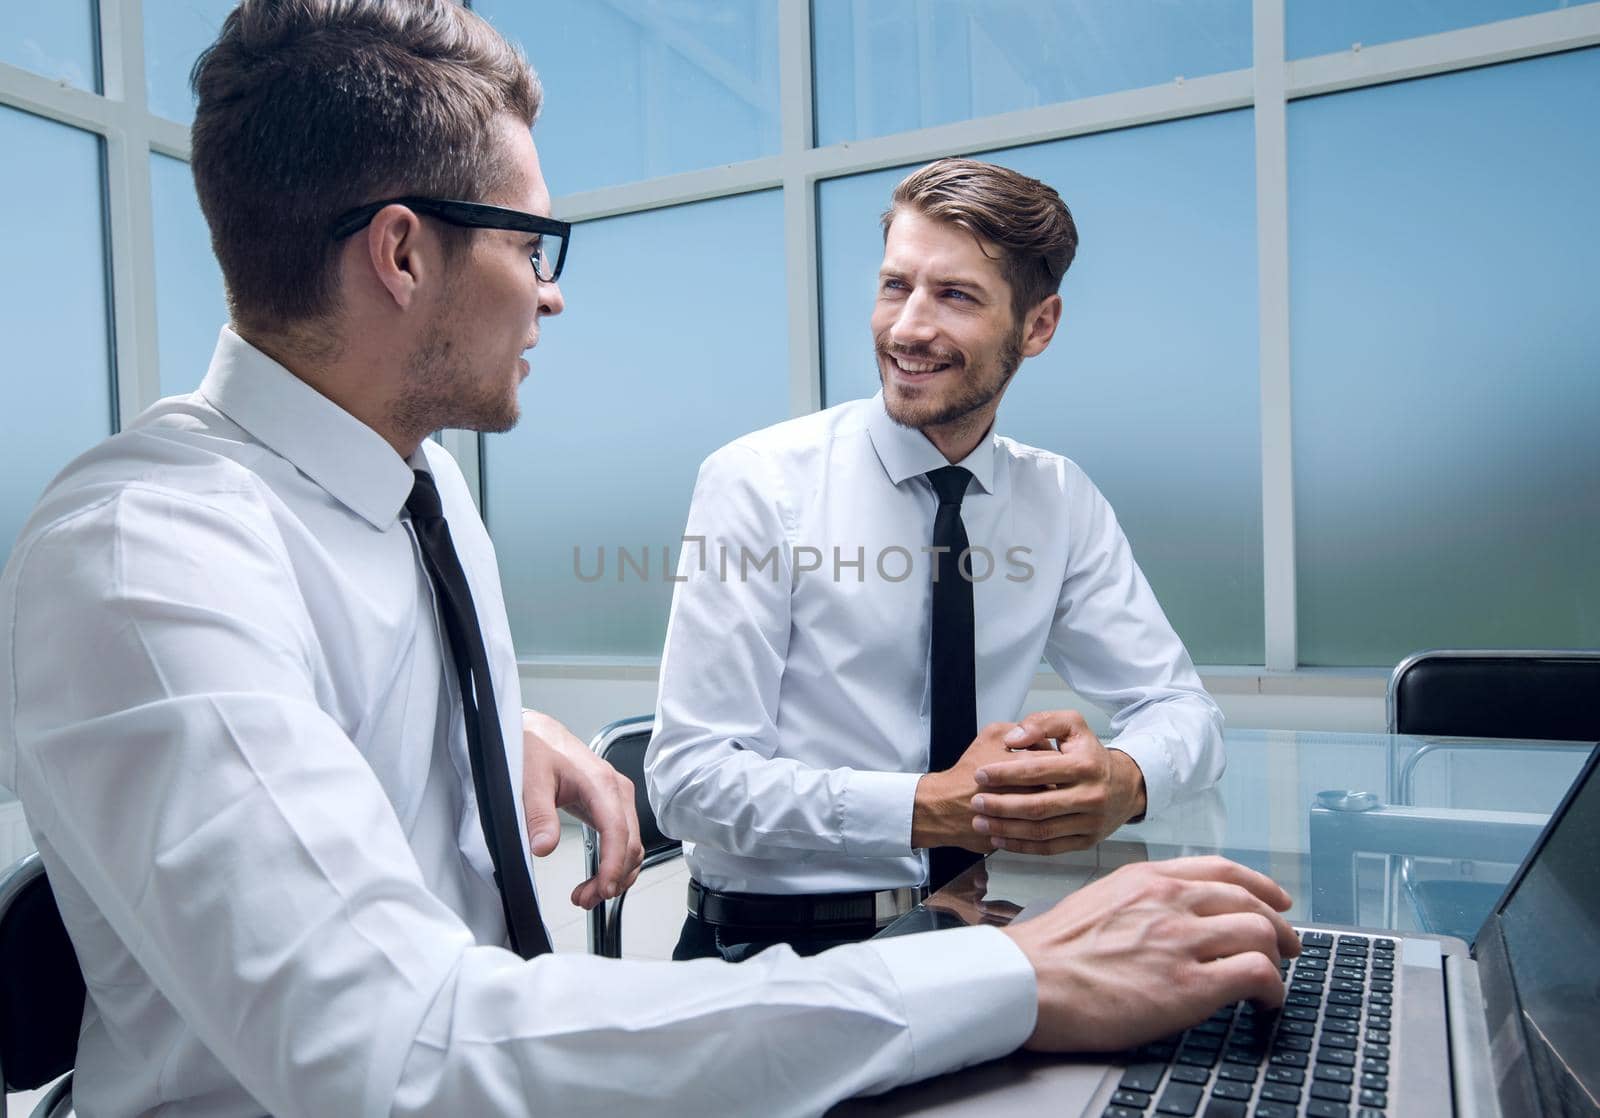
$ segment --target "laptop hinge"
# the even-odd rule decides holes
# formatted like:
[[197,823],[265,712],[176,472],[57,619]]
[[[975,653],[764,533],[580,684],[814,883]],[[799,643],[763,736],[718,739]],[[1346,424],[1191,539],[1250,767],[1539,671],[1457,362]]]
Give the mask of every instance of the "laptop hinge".
[[1447,1028],[1456,1118],[1501,1118],[1502,1114],[1491,1061],[1486,1012],[1479,982],[1476,961],[1456,956],[1444,958],[1444,980]]

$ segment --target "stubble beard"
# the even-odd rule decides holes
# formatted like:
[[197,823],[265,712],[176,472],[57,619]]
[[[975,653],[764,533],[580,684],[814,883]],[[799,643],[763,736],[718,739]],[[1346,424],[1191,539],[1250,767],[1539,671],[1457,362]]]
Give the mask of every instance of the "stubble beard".
[[[1022,327],[1020,322],[1009,335],[993,362],[981,366],[974,372],[957,353],[928,347],[892,347],[880,336],[874,343],[880,360],[879,371],[887,414],[899,426],[920,430],[957,425],[986,408],[1002,394],[1019,367],[1021,360]],[[896,356],[920,361],[950,362],[959,379],[954,395],[944,400],[920,401],[906,398],[890,386],[889,375],[883,364]],[[990,369],[997,374],[990,378]]]
[[443,321],[434,321],[407,362],[405,382],[407,387],[392,409],[393,427],[419,439],[446,427],[498,434],[513,429],[520,417],[520,407],[514,385],[509,391],[497,380],[474,375],[474,370],[462,368],[449,327]]

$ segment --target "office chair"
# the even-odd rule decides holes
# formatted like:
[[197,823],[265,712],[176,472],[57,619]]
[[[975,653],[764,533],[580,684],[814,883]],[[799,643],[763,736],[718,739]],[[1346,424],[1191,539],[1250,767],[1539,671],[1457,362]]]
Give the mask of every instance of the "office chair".
[[65,929],[39,855],[35,851],[16,861],[0,879],[0,1042],[0,1118],[6,1118],[4,1092],[34,1090],[64,1076],[36,1105],[32,1118],[54,1118],[71,1113],[71,1073],[75,1060],[85,1000],[85,987],[75,952]]
[[1393,670],[1387,692],[1388,732],[1414,735],[1487,737],[1600,742],[1600,650],[1430,650],[1407,657]]
[[[1600,742],[1600,650],[1428,650],[1405,658],[1392,672],[1387,691],[1387,728],[1390,733],[1440,737],[1515,738],[1549,741]],[[1424,930],[1471,939],[1477,928],[1473,915],[1488,910],[1500,894],[1501,884],[1468,880],[1417,880],[1411,858],[1401,863],[1400,882],[1411,897]],[[1414,772],[1419,762],[1431,752],[1486,748],[1473,742],[1429,742],[1408,757],[1396,784],[1396,803],[1412,804]]]
[[[682,843],[662,833],[648,799],[645,785],[644,759],[654,728],[653,717],[646,715],[615,721],[602,728],[591,742],[591,749],[634,783],[635,801],[644,853],[641,869],[648,869],[682,855]],[[625,890],[621,895],[598,905],[588,913],[590,953],[615,958],[621,958],[621,918],[626,894]],[[598,873],[601,854],[598,834],[585,824],[583,831],[588,877]]]

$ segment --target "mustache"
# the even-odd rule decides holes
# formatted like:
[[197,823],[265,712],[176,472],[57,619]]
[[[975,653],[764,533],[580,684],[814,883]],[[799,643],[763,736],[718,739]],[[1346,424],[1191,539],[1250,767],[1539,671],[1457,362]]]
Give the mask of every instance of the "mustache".
[[958,352],[929,345],[919,345],[915,346],[897,345],[880,340],[875,343],[877,351],[880,355],[914,361],[947,364],[958,366],[963,364],[963,358]]

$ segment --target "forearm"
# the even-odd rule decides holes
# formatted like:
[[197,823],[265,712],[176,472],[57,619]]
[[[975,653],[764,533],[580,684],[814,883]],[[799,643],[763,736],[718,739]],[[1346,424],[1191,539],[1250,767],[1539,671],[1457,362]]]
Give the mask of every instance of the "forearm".
[[879,1091],[1006,1053],[1031,1033],[1037,1000],[1032,970],[1020,952],[994,929],[972,929],[841,948],[807,960],[780,946],[736,966],[716,961],[674,964],[560,956],[509,968],[487,953],[469,952],[430,1009],[402,1071],[393,1111],[397,1115],[449,1113],[643,1113],[690,1116],[753,1109],[772,1115],[814,1115],[846,1096]]
[[920,774],[868,772],[846,768],[815,768],[786,757],[769,756],[731,740],[682,731],[669,721],[658,733],[646,767],[649,796],[662,829],[674,837],[742,855],[774,856],[782,852],[831,851],[864,857],[900,857],[910,853],[913,791]]

